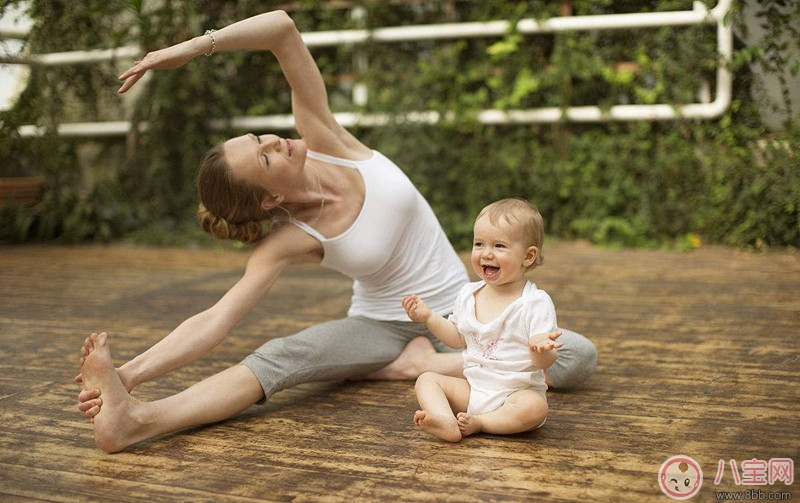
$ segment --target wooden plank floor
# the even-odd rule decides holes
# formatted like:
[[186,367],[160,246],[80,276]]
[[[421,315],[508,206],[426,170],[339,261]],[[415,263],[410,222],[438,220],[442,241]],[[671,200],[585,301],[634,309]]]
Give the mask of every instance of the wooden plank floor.
[[[411,419],[416,406],[412,382],[315,383],[288,390],[226,422],[140,444],[120,454],[106,455],[94,447],[90,425],[76,411],[78,348],[91,331],[109,331],[115,360],[120,364],[153,344],[186,317],[211,305],[237,280],[247,259],[243,251],[29,246],[0,248],[0,501],[206,501],[387,502],[669,501],[658,488],[657,473],[664,460],[680,453],[698,460],[706,476],[700,493],[691,501],[716,501],[714,490],[740,491],[728,467],[719,486],[713,485],[719,460],[791,458],[800,466],[800,254],[779,252],[756,255],[707,246],[691,253],[632,250],[606,250],[579,243],[548,243],[545,263],[533,279],[555,299],[561,325],[586,334],[598,345],[600,358],[596,375],[579,391],[549,393],[551,412],[546,427],[533,433],[504,437],[478,435],[455,445],[442,442],[414,429]],[[201,361],[134,391],[138,399],[151,400],[176,392],[234,363],[266,340],[347,313],[350,281],[318,267],[305,266],[288,269],[263,303],[219,347]],[[800,497],[799,482],[758,487],[765,492],[782,490]]]

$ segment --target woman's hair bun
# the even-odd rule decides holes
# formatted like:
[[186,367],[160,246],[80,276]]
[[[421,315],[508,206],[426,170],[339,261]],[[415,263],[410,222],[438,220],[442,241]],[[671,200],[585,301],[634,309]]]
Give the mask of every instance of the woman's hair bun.
[[197,217],[198,222],[204,231],[216,238],[223,239],[237,240],[247,244],[251,244],[257,241],[262,237],[264,232],[262,223],[258,221],[251,221],[238,224],[231,223],[223,218],[216,215],[210,211],[201,203],[198,208]]

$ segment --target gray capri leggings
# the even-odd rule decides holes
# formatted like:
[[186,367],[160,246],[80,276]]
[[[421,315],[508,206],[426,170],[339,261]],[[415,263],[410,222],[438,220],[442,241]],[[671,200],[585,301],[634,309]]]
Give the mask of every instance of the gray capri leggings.
[[[426,336],[439,352],[458,352],[441,343],[427,329],[424,324],[401,321],[381,321],[355,316],[316,325],[290,336],[270,340],[244,359],[241,363],[251,369],[260,381],[267,399],[279,391],[302,383],[356,378],[386,366],[398,357],[410,340],[420,336]],[[557,340],[564,345],[559,350],[557,362],[547,370],[554,388],[567,388],[580,385],[594,373],[597,360],[597,352],[593,344],[583,336],[561,328],[563,335]]]

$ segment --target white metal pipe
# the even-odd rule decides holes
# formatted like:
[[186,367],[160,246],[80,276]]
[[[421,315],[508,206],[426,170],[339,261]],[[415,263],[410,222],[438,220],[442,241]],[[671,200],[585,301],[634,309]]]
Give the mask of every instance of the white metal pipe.
[[[109,121],[107,122],[89,122],[60,124],[57,129],[59,136],[81,137],[88,136],[96,137],[113,136],[122,136],[131,132],[133,124],[129,121]],[[25,125],[17,129],[21,137],[36,137],[43,136],[45,132],[44,128],[32,125]],[[141,131],[145,130],[147,126],[146,123],[141,123],[139,129]]]
[[[576,31],[645,28],[699,24],[705,22],[712,23],[722,19],[732,0],[721,0],[714,10],[709,12],[701,2],[695,2],[693,11],[676,11],[580,16],[556,17],[540,21],[531,18],[520,20],[516,27],[517,31],[524,34]],[[509,21],[488,21],[377,28],[370,30],[344,30],[302,33],[302,37],[307,46],[312,47],[361,44],[369,41],[392,42],[460,38],[494,37],[506,34],[511,26]],[[40,64],[58,64],[61,57],[68,59],[64,64],[80,62],[80,54],[86,54],[87,59],[82,62],[94,62],[103,60],[102,51],[74,51],[47,55],[31,56],[34,62]],[[119,49],[136,57],[139,53],[132,45]],[[114,56],[108,52],[105,59],[110,59]],[[729,4],[725,9],[719,9],[723,4]]]
[[141,50],[138,46],[132,45],[108,49],[63,52],[57,53],[20,55],[0,58],[0,62],[7,63],[12,63],[31,64],[49,66],[61,66],[88,63],[94,63],[113,60],[123,58],[136,58],[141,54]]
[[0,40],[9,39],[23,40],[27,37],[30,30],[28,27],[7,26],[3,27],[0,27]]
[[302,38],[305,44],[309,47],[321,47],[339,45],[354,45],[363,43],[369,40],[369,30],[330,30],[332,31],[312,32],[302,33]]
[[[575,122],[625,121],[638,120],[668,120],[682,118],[714,118],[720,116],[730,106],[732,91],[732,74],[727,68],[733,49],[732,25],[725,25],[724,18],[732,5],[732,0],[721,0],[710,12],[699,2],[695,2],[693,11],[687,11],[552,18],[541,23],[531,19],[521,20],[516,28],[527,33],[558,31],[614,29],[707,23],[715,22],[717,26],[717,48],[721,59],[717,71],[716,96],[713,102],[678,105],[618,105],[605,110],[595,106],[570,107],[563,109],[554,107],[523,110],[484,110],[479,113],[478,120],[485,124],[551,123],[564,119]],[[305,42],[312,46],[361,43],[369,39],[385,41],[476,36],[489,36],[486,30],[495,35],[505,34],[508,27],[507,20],[484,23],[461,23],[412,27],[382,28],[370,31],[355,30],[308,33],[303,35]],[[337,119],[344,127],[355,126],[369,127],[383,125],[391,122],[436,123],[442,118],[436,111],[422,111],[391,116],[380,114],[338,113]],[[127,133],[131,126],[121,127],[124,122],[64,124],[57,129],[63,136],[104,136]],[[233,129],[246,130],[292,129],[295,121],[291,115],[237,117],[230,120]],[[38,136],[42,132],[34,126],[23,126],[20,130],[21,136]],[[112,54],[95,51],[95,58],[110,57],[123,57],[120,52]],[[124,53],[134,57],[138,54],[133,46],[127,46]],[[218,121],[213,127],[223,129],[226,123]]]

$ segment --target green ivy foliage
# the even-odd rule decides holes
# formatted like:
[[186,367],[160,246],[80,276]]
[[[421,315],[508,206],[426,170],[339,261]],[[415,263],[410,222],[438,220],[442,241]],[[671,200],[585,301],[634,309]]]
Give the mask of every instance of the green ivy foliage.
[[[325,78],[334,110],[391,113],[433,110],[445,118],[435,126],[397,122],[354,131],[364,142],[388,155],[404,169],[428,198],[457,248],[469,246],[474,215],[491,200],[512,196],[531,199],[545,215],[548,235],[609,245],[693,247],[704,241],[743,247],[800,246],[800,166],[797,104],[791,104],[786,68],[796,77],[798,69],[798,0],[759,0],[757,13],[770,32],[761,42],[737,45],[731,68],[735,71],[733,105],[720,119],[585,124],[569,123],[488,126],[475,120],[478,110],[576,106],[697,102],[698,82],[706,80],[713,90],[717,63],[715,26],[703,26],[524,35],[511,30],[502,37],[393,43],[371,42],[359,46],[312,49]],[[0,113],[0,176],[45,175],[48,187],[38,205],[7,205],[0,213],[0,242],[49,241],[79,242],[130,239],[151,244],[175,244],[188,240],[205,243],[193,221],[197,200],[194,184],[199,159],[210,145],[240,131],[214,131],[209,123],[237,116],[290,113],[290,92],[271,54],[244,51],[195,60],[179,70],[153,73],[132,105],[118,98],[116,75],[126,63],[32,68],[28,86],[12,110]],[[141,0],[32,0],[26,3],[36,24],[26,44],[31,53],[111,47],[135,42],[150,51],[273,8],[287,8],[303,32],[467,21],[542,19],[560,15],[565,5],[576,15],[684,10],[693,8],[689,1],[573,0],[569,2],[446,0],[382,2],[299,0],[293,3],[249,0],[145,2]],[[752,92],[752,63],[778,75],[784,99],[778,106],[787,123],[783,133],[770,133],[763,127]],[[55,126],[64,122],[119,120],[122,116],[147,125],[124,138],[88,139],[59,138]],[[352,81],[366,83],[370,100],[363,107],[351,102]],[[19,138],[18,126],[36,123],[48,132],[41,138]],[[741,26],[742,2],[736,2],[731,22]],[[21,1],[0,0],[0,13]]]

